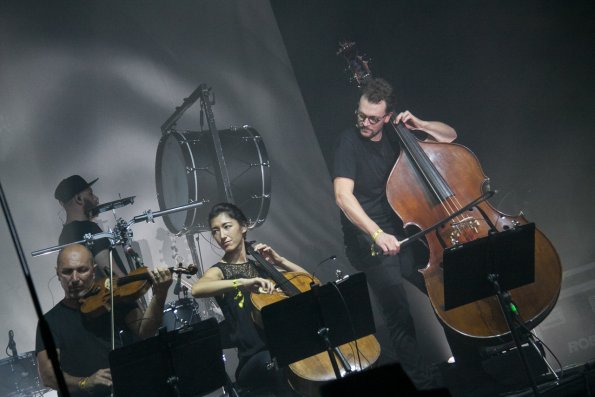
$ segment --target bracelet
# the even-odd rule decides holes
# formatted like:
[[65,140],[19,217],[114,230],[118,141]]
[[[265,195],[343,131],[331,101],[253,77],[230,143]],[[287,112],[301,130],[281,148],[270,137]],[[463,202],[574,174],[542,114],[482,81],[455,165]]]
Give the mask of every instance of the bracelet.
[[86,391],[88,387],[87,383],[88,379],[88,377],[84,377],[86,378],[82,378],[78,383],[78,387],[79,385],[80,390],[85,391]]
[[374,242],[378,236],[382,233],[383,233],[383,230],[380,228],[379,228],[375,231],[374,232],[371,237]]
[[243,308],[244,302],[244,297],[242,292],[239,288],[237,279],[235,280],[233,280],[232,284],[234,288],[237,292],[234,298],[234,300],[238,302],[238,304],[239,308]]
[[375,244],[374,243],[376,239],[383,231],[381,228],[379,228],[375,230],[371,237],[373,242],[372,243],[370,247],[371,252],[371,256],[377,256],[378,253],[377,252],[375,248]]

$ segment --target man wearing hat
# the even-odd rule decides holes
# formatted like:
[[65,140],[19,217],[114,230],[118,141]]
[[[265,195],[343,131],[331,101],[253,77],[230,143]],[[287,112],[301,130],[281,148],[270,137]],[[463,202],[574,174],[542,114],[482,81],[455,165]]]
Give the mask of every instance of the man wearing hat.
[[[54,195],[66,212],[66,220],[59,238],[60,245],[82,240],[84,239],[84,235],[89,233],[93,235],[102,232],[101,228],[94,222],[91,219],[89,212],[92,208],[96,207],[99,203],[98,197],[94,195],[91,186],[99,179],[97,178],[89,182],[79,175],[73,175],[60,182],[55,191]],[[98,276],[104,276],[109,274],[109,251],[110,243],[107,237],[94,241],[90,249],[94,257],[94,261],[98,266]],[[125,268],[117,252],[114,251],[113,273],[120,276],[125,275]]]

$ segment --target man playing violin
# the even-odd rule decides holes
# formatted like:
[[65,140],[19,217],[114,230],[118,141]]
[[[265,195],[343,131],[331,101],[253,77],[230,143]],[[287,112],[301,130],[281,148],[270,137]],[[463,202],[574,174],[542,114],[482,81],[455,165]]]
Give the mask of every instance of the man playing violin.
[[335,152],[333,176],[333,183],[336,202],[341,210],[341,219],[347,255],[352,265],[358,270],[365,272],[371,290],[376,297],[388,328],[392,344],[398,360],[416,386],[421,389],[436,387],[420,355],[413,323],[403,285],[402,266],[412,266],[413,259],[409,249],[400,250],[399,239],[403,238],[403,224],[391,208],[386,196],[386,182],[397,159],[398,153],[385,130],[386,124],[403,122],[410,130],[424,134],[427,141],[450,142],[456,138],[455,130],[442,122],[421,120],[408,111],[395,114],[395,99],[391,85],[383,79],[373,78],[363,88],[356,112],[356,125],[341,134]]
[[[94,285],[96,265],[90,252],[84,245],[72,244],[59,251],[56,270],[58,278],[65,293],[64,298],[45,315],[55,343],[62,371],[71,396],[110,396],[112,383],[108,357],[112,347],[111,334],[111,321],[109,312],[94,319],[80,312],[81,301]],[[161,325],[165,300],[167,296],[168,289],[172,282],[172,276],[168,269],[159,267],[149,273],[152,283],[153,297],[144,313],[136,303],[123,303],[116,306],[114,310],[116,329],[115,347],[120,347],[127,342],[154,336]],[[57,380],[38,328],[36,339],[36,353],[39,372],[44,385],[58,390]],[[126,339],[127,330],[132,334]]]
[[[212,235],[224,252],[222,259],[206,271],[203,276],[192,286],[192,296],[197,297],[215,297],[224,315],[229,328],[229,338],[232,344],[237,347],[239,362],[235,375],[237,384],[245,389],[243,395],[261,395],[272,392],[277,395],[291,395],[291,391],[279,372],[270,367],[271,357],[259,330],[252,320],[251,315],[253,307],[250,298],[250,293],[264,294],[273,292],[275,288],[273,281],[260,272],[253,260],[249,259],[246,251],[245,240],[249,221],[238,207],[229,203],[219,203],[212,208],[208,217]],[[286,258],[281,256],[269,246],[264,244],[256,244],[253,248],[269,262],[284,271],[307,273],[304,269]]]

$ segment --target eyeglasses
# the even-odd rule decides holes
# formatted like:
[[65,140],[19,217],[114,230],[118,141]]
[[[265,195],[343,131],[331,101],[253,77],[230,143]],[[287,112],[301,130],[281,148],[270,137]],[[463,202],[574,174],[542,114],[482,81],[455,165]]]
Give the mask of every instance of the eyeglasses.
[[368,122],[372,125],[379,123],[382,119],[388,115],[388,114],[378,117],[380,116],[369,116],[362,113],[358,110],[356,108],[355,113],[356,117],[359,123],[364,123],[367,118]]

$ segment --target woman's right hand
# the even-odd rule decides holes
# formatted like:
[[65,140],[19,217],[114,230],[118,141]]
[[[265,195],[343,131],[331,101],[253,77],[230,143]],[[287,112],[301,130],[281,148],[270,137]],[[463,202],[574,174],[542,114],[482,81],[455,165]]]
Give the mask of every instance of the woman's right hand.
[[267,294],[273,293],[275,289],[275,285],[272,280],[258,277],[254,278],[244,279],[238,279],[238,284],[244,289],[252,293],[269,293]]

